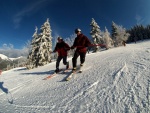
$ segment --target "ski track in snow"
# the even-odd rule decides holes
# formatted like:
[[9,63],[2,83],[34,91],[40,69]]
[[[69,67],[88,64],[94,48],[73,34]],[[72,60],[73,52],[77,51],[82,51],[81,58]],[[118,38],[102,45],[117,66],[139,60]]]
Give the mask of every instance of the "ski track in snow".
[[[45,81],[41,80],[49,74],[43,72],[51,68],[55,67],[55,63],[46,66],[41,68],[32,70],[30,71],[26,70],[18,71],[12,71],[11,74],[15,76],[16,84],[8,85],[12,83],[7,78],[9,72],[5,73],[1,80],[4,81],[5,86],[10,91],[9,95],[5,94],[5,92],[0,92],[0,99],[3,99],[0,103],[1,107],[0,108],[7,113],[11,111],[14,113],[26,112],[27,113],[31,112],[40,113],[149,113],[150,109],[150,70],[150,65],[148,62],[150,61],[149,54],[150,56],[149,47],[149,43],[145,46],[138,44],[127,44],[127,47],[121,47],[87,55],[86,60],[86,64],[83,73],[77,74],[68,82],[61,82],[66,75],[67,74],[59,74],[55,77],[51,79]],[[36,73],[41,72],[45,76],[37,76]],[[23,81],[21,82],[17,81],[18,78]],[[12,79],[15,77],[11,76],[9,77]],[[61,63],[60,67],[64,66]]]
[[73,106],[71,105],[75,103],[74,102],[78,101],[76,100],[81,100],[81,101],[86,99],[86,97],[90,96],[94,91],[95,93],[95,90],[99,82],[100,81],[97,81],[91,84],[87,84],[86,86],[84,86],[78,91],[74,93],[72,98],[70,98],[69,102],[67,98],[67,100],[65,99],[60,102],[60,106],[56,106],[52,109],[50,110],[57,109],[61,109],[63,110],[58,112],[65,112],[63,113],[68,112],[74,112],[74,110],[69,106]]
[[83,99],[85,97],[94,91],[96,89],[93,87],[96,87],[98,83],[98,82],[99,81],[95,82],[92,84],[82,88],[81,89],[79,92],[75,92],[74,96],[71,100],[66,103],[67,105],[75,100],[81,96]]

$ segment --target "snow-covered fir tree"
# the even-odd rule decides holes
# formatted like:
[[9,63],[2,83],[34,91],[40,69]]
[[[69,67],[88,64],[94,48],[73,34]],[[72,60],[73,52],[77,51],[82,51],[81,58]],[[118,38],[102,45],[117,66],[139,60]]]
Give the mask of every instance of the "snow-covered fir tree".
[[126,32],[126,29],[121,26],[118,25],[113,22],[112,23],[112,37],[114,44],[115,47],[120,46],[124,45],[122,44],[126,42],[129,36],[129,33]]
[[42,25],[40,30],[40,34],[37,33],[38,29],[36,27],[35,32],[33,35],[33,39],[31,45],[32,45],[32,49],[28,57],[27,68],[31,69],[32,68],[39,67],[37,66],[42,66],[51,62],[51,58],[52,46],[52,42],[51,29],[49,21],[49,19],[47,19],[47,21]]
[[117,46],[117,42],[116,42],[118,34],[117,33],[117,26],[113,21],[112,24],[112,39],[114,43],[115,48]]
[[105,26],[105,31],[103,35],[103,39],[104,43],[105,44],[107,49],[111,48],[112,46],[113,48],[113,41],[110,36],[110,34]]
[[27,63],[26,67],[29,69],[31,69],[35,67],[36,67],[38,56],[38,51],[40,40],[39,42],[38,32],[37,34],[38,30],[38,29],[36,26],[35,31],[32,37],[33,37],[31,44],[31,50],[27,58]]
[[125,44],[128,39],[130,35],[131,34],[127,33],[125,28],[122,27],[124,26],[118,26],[117,33],[118,31],[118,39],[117,37],[118,41],[117,39],[118,43],[118,46],[120,46],[124,45],[125,47]]
[[[90,34],[93,39],[93,43],[95,44],[99,44],[103,43],[102,36],[101,35],[101,31],[99,26],[94,19],[93,17],[90,25],[92,27],[90,33]],[[99,47],[97,46],[95,47],[93,52],[97,52]]]
[[42,25],[40,31],[41,29],[41,33],[39,35],[41,43],[39,49],[39,61],[38,65],[41,66],[42,66],[51,62],[51,58],[52,46],[52,38],[51,33],[52,31],[50,26],[49,19],[47,19],[47,21]]

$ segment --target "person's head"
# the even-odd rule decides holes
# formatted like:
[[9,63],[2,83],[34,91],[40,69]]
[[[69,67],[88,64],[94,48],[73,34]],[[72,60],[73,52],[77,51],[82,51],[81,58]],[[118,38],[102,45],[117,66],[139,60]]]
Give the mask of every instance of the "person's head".
[[62,37],[59,36],[57,39],[58,43],[61,43],[63,41]]
[[80,33],[81,35],[81,29],[77,28],[75,30],[75,34],[79,35]]

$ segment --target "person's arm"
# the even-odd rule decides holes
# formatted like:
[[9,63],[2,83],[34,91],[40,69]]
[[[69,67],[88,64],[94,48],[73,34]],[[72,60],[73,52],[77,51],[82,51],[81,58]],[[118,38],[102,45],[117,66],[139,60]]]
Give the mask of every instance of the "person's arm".
[[67,51],[70,50],[70,46],[66,43],[64,43],[65,45],[64,49]]
[[73,45],[72,44],[71,49],[74,49],[76,46],[76,39],[78,38],[75,38]]
[[88,47],[92,44],[91,43],[89,39],[85,36],[86,38],[86,42],[85,46]]

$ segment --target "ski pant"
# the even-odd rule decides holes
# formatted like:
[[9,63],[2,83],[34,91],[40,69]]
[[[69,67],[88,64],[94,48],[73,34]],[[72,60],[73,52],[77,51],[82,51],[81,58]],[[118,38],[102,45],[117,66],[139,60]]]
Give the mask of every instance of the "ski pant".
[[83,52],[75,51],[74,56],[72,59],[73,68],[76,68],[77,60],[77,59],[80,55],[80,62],[82,65],[85,61],[86,52]]
[[63,64],[66,65],[67,63],[67,56],[58,56],[56,63],[56,70],[58,68],[59,70],[59,65],[61,60],[63,59]]

